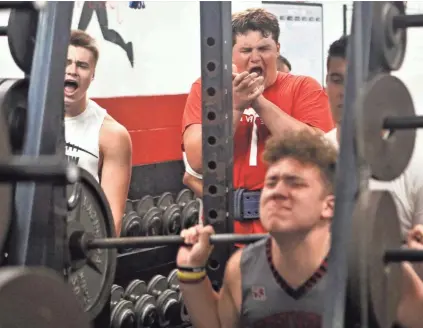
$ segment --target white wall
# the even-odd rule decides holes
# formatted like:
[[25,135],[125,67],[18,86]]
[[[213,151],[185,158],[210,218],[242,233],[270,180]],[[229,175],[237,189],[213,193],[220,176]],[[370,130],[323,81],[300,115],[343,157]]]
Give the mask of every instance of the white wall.
[[[192,82],[200,75],[200,46],[199,1],[146,1],[146,10],[133,10],[128,8],[128,1],[108,3],[109,28],[117,30],[125,40],[133,42],[135,57],[135,67],[131,68],[124,51],[116,45],[106,41],[102,37],[96,16],[94,16],[87,30],[91,34],[98,40],[101,55],[95,80],[90,91],[90,96],[99,97],[142,95],[175,94],[188,92]],[[406,82],[412,93],[415,102],[423,113],[423,101],[421,81],[423,70],[423,29],[410,29],[409,34],[409,42],[406,59],[403,67],[397,74]],[[324,31],[323,40],[325,55],[330,44],[342,35],[342,4],[352,2],[336,1],[320,1],[323,5]],[[0,76],[14,78],[23,76],[12,60],[8,49],[7,38],[2,36],[0,43]],[[233,1],[231,10],[236,11],[248,8],[262,6],[260,1]],[[82,2],[78,1],[75,6],[72,28],[76,28],[82,9]],[[408,1],[409,12],[423,12],[423,2]],[[8,12],[0,10],[0,24],[7,25]],[[301,47],[301,40],[297,44],[281,46]]]

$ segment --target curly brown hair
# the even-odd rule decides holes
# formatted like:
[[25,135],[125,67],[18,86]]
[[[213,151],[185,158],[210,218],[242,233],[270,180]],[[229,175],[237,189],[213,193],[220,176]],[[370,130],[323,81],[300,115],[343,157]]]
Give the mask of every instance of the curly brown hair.
[[322,179],[325,184],[326,189],[331,195],[334,191],[335,176],[337,156],[338,152],[331,142],[323,136],[304,130],[286,133],[282,136],[270,137],[266,143],[263,158],[264,162],[271,165],[285,158],[292,158],[302,163],[315,165],[320,171]]
[[262,8],[252,8],[244,11],[239,12],[232,14],[232,29],[233,45],[237,44],[236,43],[236,36],[241,34],[245,34],[250,31],[260,31],[263,37],[267,37],[271,35],[273,40],[278,43],[280,33],[280,29],[277,17],[273,14]]
[[99,57],[99,52],[95,39],[89,35],[89,34],[84,31],[80,30],[72,30],[71,32],[69,44],[75,47],[79,47],[84,48],[88,50],[93,54],[95,65],[97,64]]

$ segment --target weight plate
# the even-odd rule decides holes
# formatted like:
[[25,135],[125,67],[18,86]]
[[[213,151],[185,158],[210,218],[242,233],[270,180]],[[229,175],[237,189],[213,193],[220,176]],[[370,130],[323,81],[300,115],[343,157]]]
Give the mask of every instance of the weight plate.
[[169,321],[169,325],[176,325],[180,324],[180,311],[181,313],[180,305],[178,301],[178,296],[176,292],[171,290],[165,290],[157,299],[157,307],[164,321]]
[[142,221],[135,211],[132,211],[124,215],[122,223],[121,237],[138,236],[142,235]]
[[148,195],[141,198],[141,199],[136,202],[135,208],[138,215],[142,218],[144,217],[144,216],[150,208],[154,207],[154,200],[152,196]]
[[407,41],[407,28],[394,28],[393,19],[395,16],[405,14],[405,7],[403,1],[391,2],[379,1],[374,3],[373,10],[372,41],[372,50],[380,59],[381,63],[387,70],[392,71],[398,70],[402,64],[405,56]]
[[27,8],[23,9],[12,9],[10,13],[7,29],[9,49],[12,56],[16,64],[22,71],[28,75],[30,75],[35,45],[38,20],[38,11],[34,9]]
[[181,310],[180,314],[181,320],[182,322],[187,323],[191,321],[191,320],[186,307],[184,303],[182,293],[179,293],[178,298],[178,300],[181,305]]
[[181,230],[181,211],[179,206],[175,204],[171,204],[170,206],[166,208],[165,212],[163,214],[163,230],[165,235],[179,235],[179,234]]
[[406,168],[413,153],[416,134],[416,129],[400,130],[392,132],[388,138],[382,132],[385,118],[390,117],[414,116],[415,114],[413,102],[410,94],[405,85],[396,77],[385,74],[381,74],[369,81],[363,89],[363,94],[359,96],[358,104],[362,106],[363,115],[359,116],[358,129],[360,133],[357,134],[364,140],[362,142],[365,159],[370,166],[372,175],[376,180],[389,181],[394,179],[401,175]]
[[125,214],[126,214],[134,210],[133,203],[133,201],[129,199],[127,199],[125,205]]
[[163,227],[162,220],[161,211],[156,207],[151,207],[144,216],[142,220],[142,232],[144,236],[156,236],[161,235]]
[[7,79],[2,82],[0,88],[0,109],[5,118],[9,131],[9,135],[12,151],[15,154],[19,154],[22,149],[26,131],[27,111],[27,99],[29,87],[29,83],[28,79]]
[[[10,225],[12,213],[13,193],[13,183],[0,183],[0,206],[2,215],[0,217],[0,227],[1,225],[0,234],[0,260],[2,256]],[[0,115],[0,154],[1,160],[5,161],[8,157],[12,155],[9,133],[8,127],[4,115]],[[4,81],[0,86],[0,99],[3,99],[4,95],[6,94],[10,87],[6,85],[3,85]]]
[[71,290],[67,284],[63,282],[63,278],[58,276],[57,273],[45,268],[4,267],[0,271],[0,327],[10,328],[11,327],[26,327],[49,328],[55,327],[68,328],[89,328],[90,324],[88,316],[82,311]]
[[170,289],[175,290],[179,290],[179,281],[177,275],[177,269],[173,269],[169,274],[167,278],[168,286]]
[[[383,258],[386,249],[399,249],[401,245],[401,237],[400,222],[396,210],[396,206],[392,196],[389,191],[363,191],[356,205],[353,217],[351,235],[351,243],[349,247],[349,296],[354,307],[369,312],[369,327],[391,327],[396,318],[396,314],[401,296],[401,287],[402,272],[399,263],[392,263],[385,265]],[[366,304],[361,303],[362,299],[366,300]]]
[[185,206],[182,211],[181,215],[182,225],[182,229],[187,229],[190,227],[197,225],[199,222],[199,205],[198,201],[194,200],[190,200]]
[[191,190],[187,189],[182,189],[178,194],[175,201],[179,206],[184,207],[189,201],[193,199],[193,194]]
[[135,327],[135,317],[133,304],[130,301],[122,300],[115,307],[112,311],[111,316],[111,328],[116,328]]
[[157,207],[163,211],[172,204],[174,203],[173,195],[169,192],[164,192],[159,198],[157,202]]
[[137,327],[155,327],[157,322],[159,321],[159,315],[155,304],[155,300],[153,296],[146,294],[147,295],[142,295],[140,299],[136,302],[135,307],[135,313],[136,317]]
[[147,286],[145,282],[141,280],[138,279],[132,280],[125,290],[125,298],[132,301],[136,298],[137,299],[142,296],[142,295],[147,294]]
[[[73,288],[74,292],[81,304],[83,308],[93,320],[100,312],[108,301],[115,274],[117,258],[117,253],[116,249],[96,249],[91,252],[91,256],[86,259],[72,258],[71,265],[69,269],[69,281]],[[80,168],[80,193],[81,191],[79,206],[69,213],[68,218],[68,236],[71,237],[74,232],[87,232],[92,234],[96,238],[116,237],[114,223],[111,211],[105,195],[101,187],[94,178],[84,169]]]
[[147,292],[153,296],[157,296],[159,293],[163,293],[168,287],[167,283],[167,279],[164,276],[160,275],[155,275],[150,281],[147,286]]
[[111,302],[110,300],[111,308],[112,308],[122,299],[124,294],[124,290],[121,286],[117,285],[113,285],[111,291]]

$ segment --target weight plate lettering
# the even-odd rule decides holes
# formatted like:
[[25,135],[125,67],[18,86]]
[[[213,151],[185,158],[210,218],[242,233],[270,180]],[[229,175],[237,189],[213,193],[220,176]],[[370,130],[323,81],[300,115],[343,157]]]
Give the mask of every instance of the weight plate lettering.
[[13,327],[26,327],[49,328],[55,327],[68,328],[89,328],[90,324],[88,316],[81,309],[70,288],[57,273],[45,268],[4,267],[0,271],[0,327],[8,328]]
[[12,56],[17,66],[25,73],[29,75],[31,72],[32,61],[34,52],[36,35],[38,20],[38,10],[26,8],[24,9],[12,9],[10,13],[7,29],[9,48]]
[[[0,185],[0,207],[2,215],[0,217],[0,223],[1,227],[0,232],[0,251],[2,255],[7,237],[9,230],[12,213],[13,185],[14,184],[2,183]],[[5,119],[4,112],[0,116],[0,156],[2,160],[6,160],[12,153],[8,127]],[[9,90],[9,86],[3,85],[3,82],[0,86],[0,99],[3,99],[3,95]]]
[[[85,259],[72,257],[71,266],[69,269],[69,281],[73,288],[74,292],[83,308],[93,320],[100,312],[108,301],[115,274],[117,257],[117,253],[116,249],[95,249],[90,252],[89,258]],[[115,232],[114,223],[111,211],[105,195],[97,181],[86,170],[80,169],[81,173],[80,192],[81,192],[79,206],[69,213],[68,218],[68,237],[80,231],[91,233],[96,238],[100,238],[115,237]]]
[[388,138],[386,133],[382,133],[385,118],[390,117],[414,116],[415,114],[413,102],[410,94],[406,87],[401,80],[396,77],[386,74],[382,74],[375,77],[366,84],[363,89],[364,93],[359,97],[358,104],[362,107],[363,115],[359,115],[358,128],[358,135],[362,140],[361,144],[363,145],[364,157],[370,167],[372,176],[377,180],[386,181],[392,180],[400,176],[408,165],[414,149],[416,133],[415,129],[402,130],[392,131]]
[[[397,215],[396,206],[392,196],[389,191],[363,191],[358,199],[352,220],[351,241],[348,258],[349,264],[349,295],[354,308],[368,311],[369,317],[369,327],[391,327],[396,317],[396,312],[400,301],[402,272],[399,263],[391,263],[387,265],[382,261],[386,249],[397,249],[401,247],[401,236],[400,223]],[[366,304],[361,303],[362,299],[366,300]]]

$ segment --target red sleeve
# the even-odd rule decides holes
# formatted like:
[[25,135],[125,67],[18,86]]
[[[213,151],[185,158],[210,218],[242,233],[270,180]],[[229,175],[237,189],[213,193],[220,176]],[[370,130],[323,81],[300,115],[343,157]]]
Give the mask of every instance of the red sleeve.
[[201,79],[198,79],[192,86],[189,94],[187,98],[183,114],[182,121],[182,134],[184,133],[187,127],[193,124],[201,124],[202,119],[201,106]]
[[295,92],[294,104],[292,114],[293,117],[300,121],[313,127],[321,129],[322,131],[327,132],[333,129],[334,125],[330,108],[328,97],[322,86],[314,79],[310,77],[303,77],[297,82],[298,86]]

